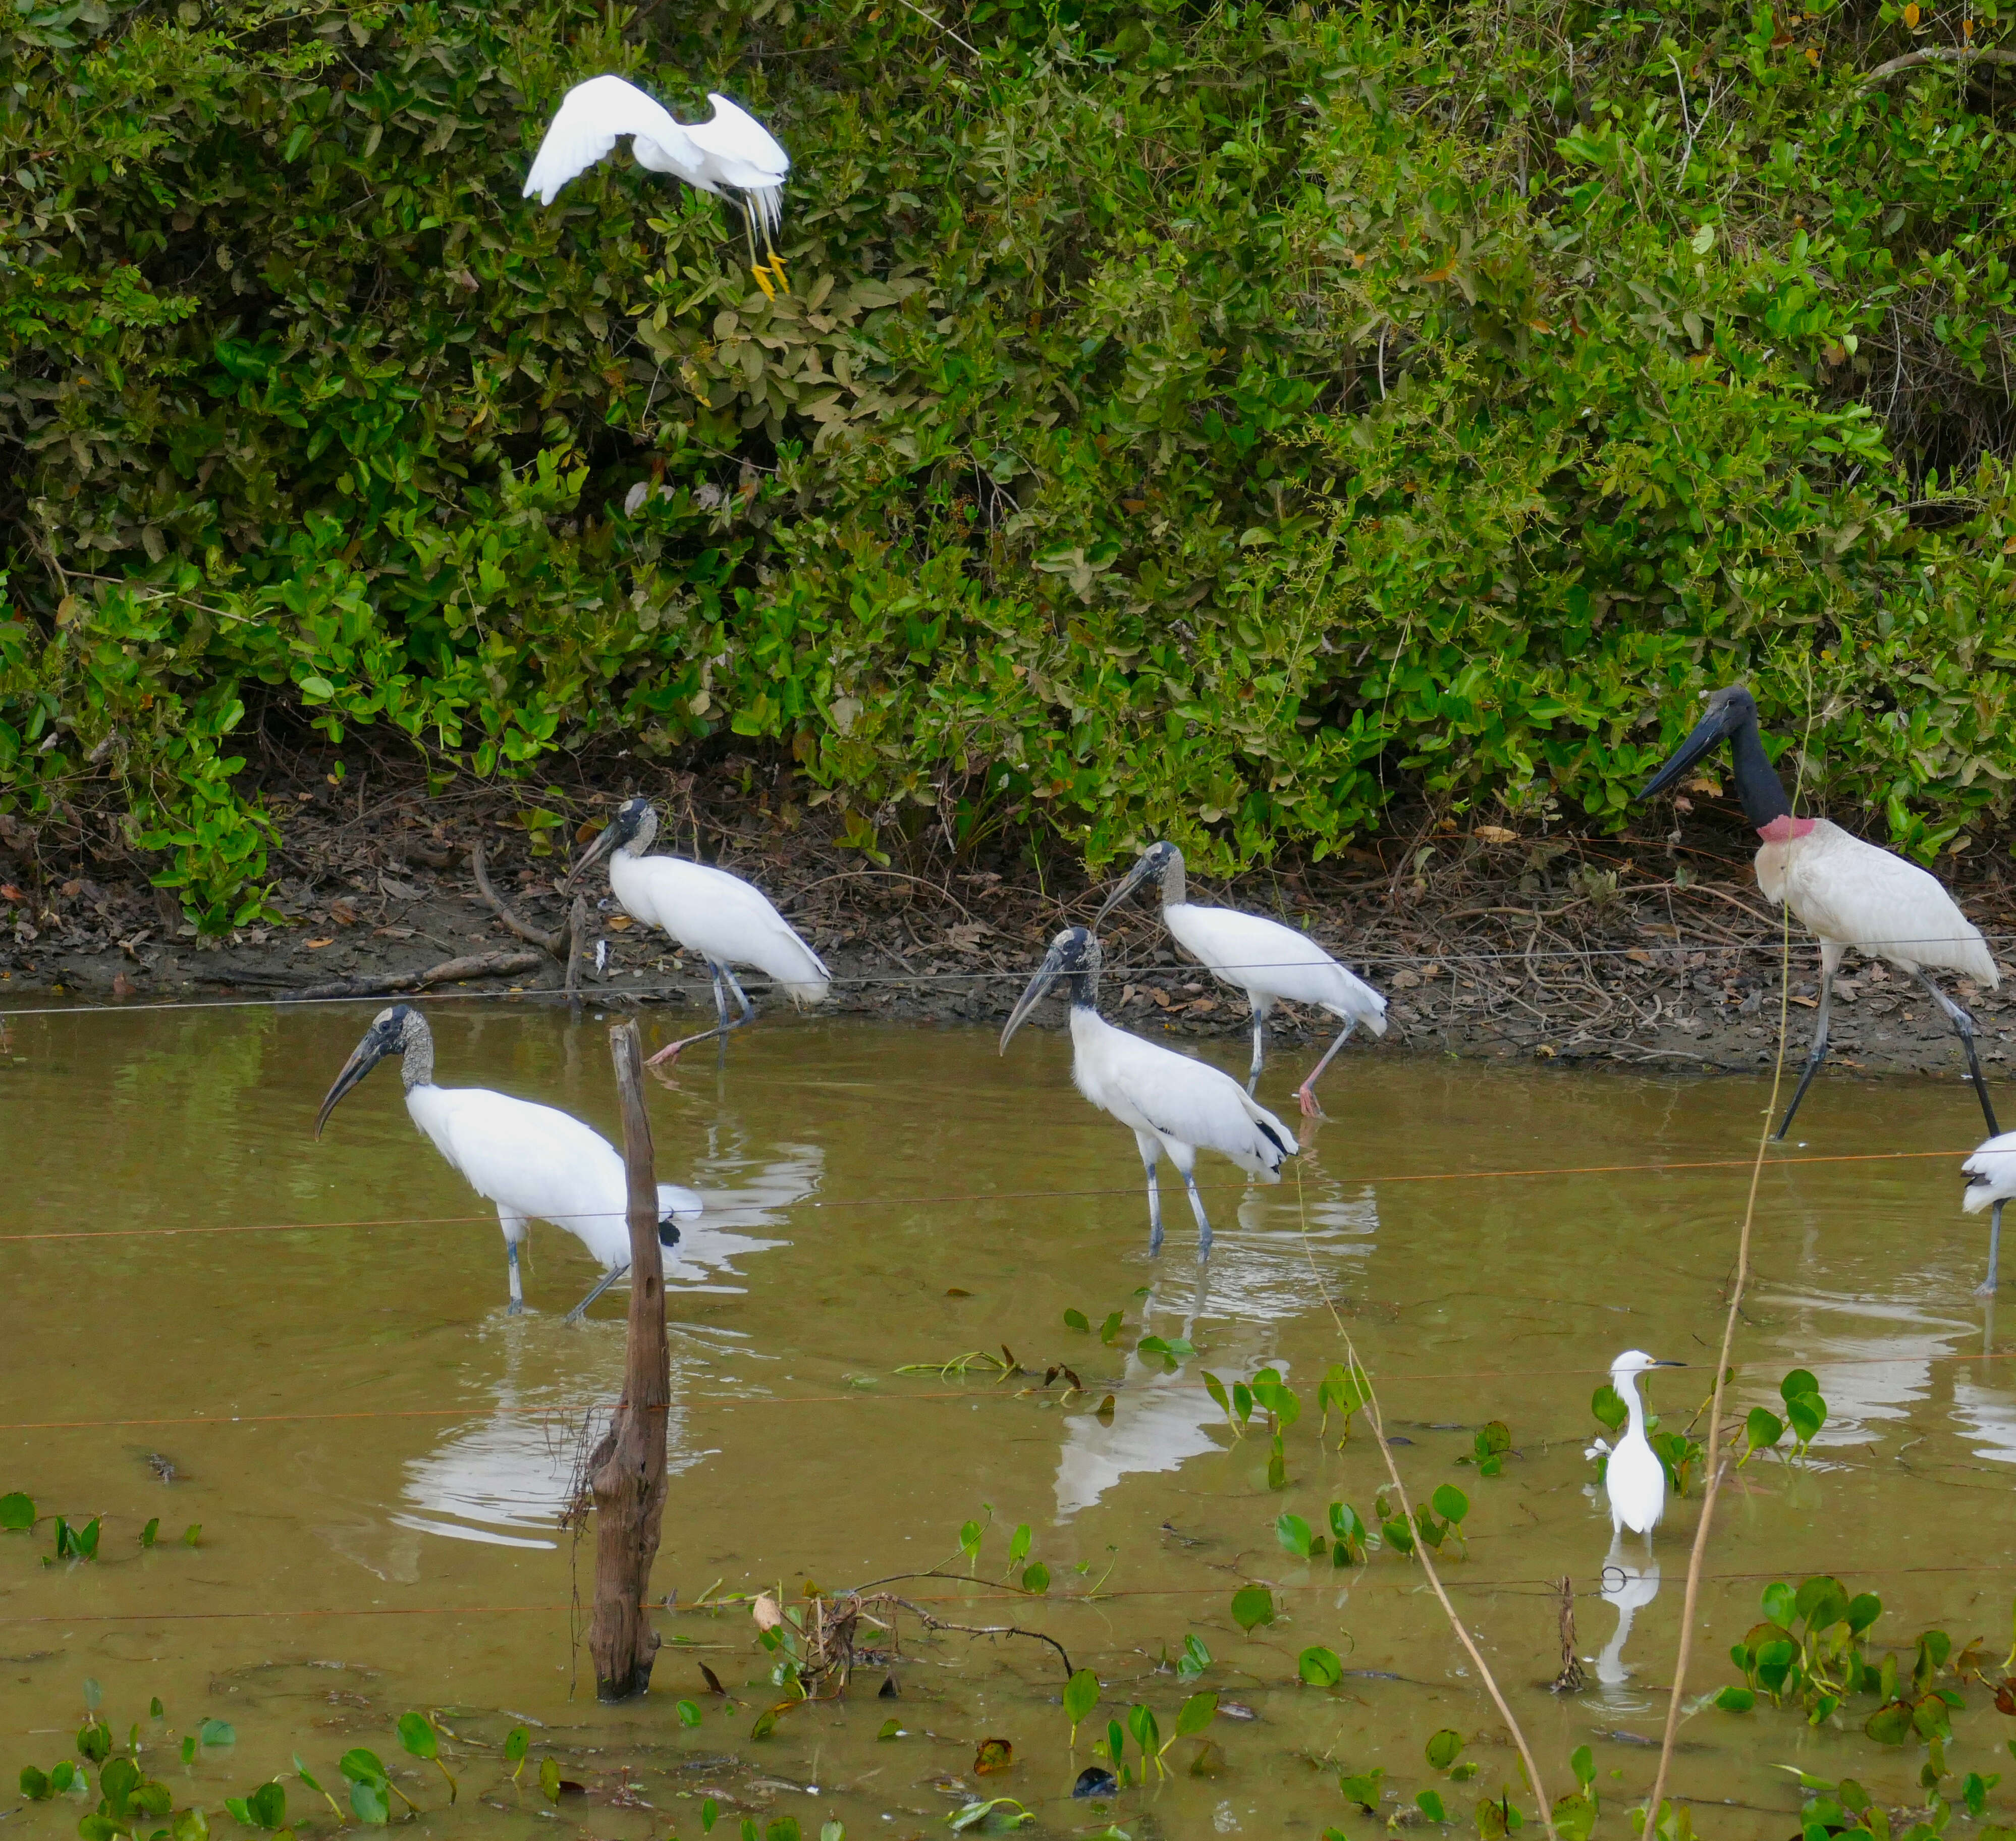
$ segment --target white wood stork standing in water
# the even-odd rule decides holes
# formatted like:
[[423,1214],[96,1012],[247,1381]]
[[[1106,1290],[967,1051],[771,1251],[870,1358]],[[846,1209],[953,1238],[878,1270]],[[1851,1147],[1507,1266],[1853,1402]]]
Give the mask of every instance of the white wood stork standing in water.
[[[671,174],[711,195],[732,194],[743,217],[753,276],[767,296],[790,287],[772,240],[781,220],[782,187],[791,164],[782,147],[761,124],[726,96],[710,92],[714,112],[707,121],[682,124],[650,95],[618,76],[604,74],[575,85],[567,92],[543,138],[522,192],[549,207],[564,185],[611,153],[620,138],[630,135],[636,163],[651,171]],[[754,243],[760,232],[765,254],[758,259]]]
[[1737,791],[1746,817],[1764,841],[1755,861],[1758,882],[1769,900],[1787,906],[1820,940],[1822,975],[1815,1039],[1777,1139],[1784,1139],[1827,1050],[1832,985],[1848,949],[1886,960],[1917,978],[1958,1034],[1989,1133],[2000,1132],[1976,1051],[1975,1020],[1933,982],[1926,968],[1950,971],[1995,989],[2000,975],[1982,935],[1936,877],[1888,851],[1861,840],[1825,820],[1797,819],[1760,741],[1756,704],[1747,689],[1733,685],[1710,694],[1701,721],[1637,796],[1642,799],[1665,791],[1725,738],[1730,741]]
[[[822,1001],[828,993],[831,978],[824,964],[758,888],[729,871],[668,856],[644,855],[657,832],[657,817],[648,799],[636,797],[624,803],[567,879],[570,884],[607,854],[611,888],[625,910],[647,925],[655,926],[705,961],[712,977],[719,1021],[717,1028],[675,1042],[649,1058],[647,1066],[671,1059],[693,1042],[725,1036],[753,1018],[754,1008],[733,975],[734,966],[753,966],[768,974],[796,1005]],[[740,1015],[729,1021],[724,982],[740,1006]]]
[[1961,1167],[1969,1180],[1963,1197],[1963,1209],[1970,1214],[1992,1208],[1989,1248],[1986,1276],[1976,1295],[1991,1296],[1997,1291],[2000,1236],[2003,1209],[2007,1202],[2016,1198],[2016,1133],[1995,1136],[1978,1146]]
[[1134,1131],[1147,1177],[1151,1253],[1159,1251],[1163,1237],[1157,1173],[1159,1159],[1166,1152],[1183,1176],[1199,1230],[1201,1258],[1208,1258],[1213,1232],[1193,1176],[1197,1149],[1212,1148],[1264,1182],[1278,1182],[1281,1162],[1299,1151],[1294,1135],[1282,1122],[1255,1103],[1233,1078],[1211,1067],[1121,1030],[1100,1018],[1096,1006],[1100,948],[1089,929],[1075,926],[1061,931],[1003,1028],[1001,1050],[1060,977],[1070,981],[1074,1082],[1085,1098]]
[[1304,1115],[1320,1115],[1313,1091],[1316,1083],[1359,1021],[1380,1037],[1386,1032],[1386,999],[1330,957],[1309,936],[1275,920],[1226,907],[1193,904],[1187,900],[1184,860],[1175,845],[1162,841],[1148,848],[1108,899],[1093,923],[1095,933],[1108,913],[1143,882],[1153,878],[1160,885],[1164,922],[1178,942],[1222,982],[1245,991],[1252,1016],[1253,1049],[1247,1093],[1255,1092],[1264,1061],[1265,1021],[1276,1001],[1283,1000],[1319,1007],[1342,1020],[1345,1026],[1296,1093]]
[[[518,1252],[533,1220],[545,1220],[572,1234],[604,1267],[604,1276],[566,1316],[571,1323],[629,1268],[627,1178],[622,1156],[585,1123],[553,1108],[484,1089],[444,1089],[434,1083],[434,1043],[427,1021],[417,1010],[401,1003],[382,1011],[338,1075],[321,1105],[315,1130],[318,1139],[333,1108],[384,1057],[400,1055],[408,1113],[443,1157],[478,1193],[495,1204],[508,1250],[510,1314],[524,1310]],[[677,1219],[697,1217],[702,1211],[701,1198],[689,1189],[659,1184],[659,1241],[668,1249],[679,1241]]]

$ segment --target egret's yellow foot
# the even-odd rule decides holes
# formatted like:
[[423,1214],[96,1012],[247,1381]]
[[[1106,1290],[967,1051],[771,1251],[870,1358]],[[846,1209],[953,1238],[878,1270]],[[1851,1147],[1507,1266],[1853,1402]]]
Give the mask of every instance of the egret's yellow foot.
[[763,264],[757,264],[752,267],[751,273],[757,284],[768,299],[775,301],[776,290]]
[[781,291],[787,295],[791,292],[790,284],[781,263],[781,259],[773,250],[770,254],[769,265]]

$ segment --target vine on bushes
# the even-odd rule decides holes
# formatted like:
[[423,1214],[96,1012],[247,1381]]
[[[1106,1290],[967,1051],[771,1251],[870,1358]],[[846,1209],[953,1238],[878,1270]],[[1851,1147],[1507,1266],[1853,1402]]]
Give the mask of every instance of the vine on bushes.
[[[1795,19],[1715,0],[1686,19],[1577,2],[1543,40],[1479,8],[1371,14],[1328,8],[954,5],[944,31],[912,9],[755,0],[631,13],[575,0],[23,2],[0,27],[0,810],[27,820],[112,803],[200,924],[218,931],[260,910],[274,830],[257,791],[261,726],[396,730],[448,773],[537,777],[550,754],[614,737],[646,765],[730,734],[786,751],[863,851],[942,811],[964,845],[1038,816],[1100,860],[1160,832],[1216,868],[1296,842],[1319,854],[1373,827],[1403,789],[1445,808],[1618,817],[1701,684],[1747,674],[1785,733],[1817,711],[1804,785],[1926,858],[2008,809],[2016,531],[2007,474],[2013,148],[2006,105],[1949,64],[1869,85],[1864,69],[1946,31],[1943,13],[1855,0]],[[518,196],[529,151],[567,83],[613,68],[682,106],[718,86],[757,108],[794,153],[783,252],[797,291],[771,301],[751,289],[718,206],[613,159],[541,211]],[[1993,0],[1968,12],[1975,45],[2002,31]]]

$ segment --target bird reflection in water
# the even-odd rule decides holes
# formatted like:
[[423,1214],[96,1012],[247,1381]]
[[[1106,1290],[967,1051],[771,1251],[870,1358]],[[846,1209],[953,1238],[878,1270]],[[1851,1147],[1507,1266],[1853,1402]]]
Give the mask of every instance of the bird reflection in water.
[[1595,1664],[1597,1682],[1605,1688],[1619,1688],[1628,1682],[1631,1671],[1624,1663],[1623,1653],[1637,1611],[1654,1601],[1661,1587],[1661,1569],[1656,1559],[1648,1556],[1642,1565],[1633,1565],[1625,1558],[1622,1534],[1615,1536],[1602,1571],[1600,1597],[1618,1611],[1618,1622],[1613,1635],[1598,1655]]

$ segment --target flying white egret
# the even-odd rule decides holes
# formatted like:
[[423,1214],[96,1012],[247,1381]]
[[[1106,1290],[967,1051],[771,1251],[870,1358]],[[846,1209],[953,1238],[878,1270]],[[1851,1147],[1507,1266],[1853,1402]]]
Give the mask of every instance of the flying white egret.
[[1978,1146],[1962,1166],[1969,1180],[1962,1199],[1964,1211],[1971,1213],[1992,1208],[1987,1277],[1977,1290],[1977,1295],[1993,1295],[1997,1289],[2000,1234],[2003,1209],[2009,1199],[2016,1198],[2016,1133],[1994,1136]]
[[[732,194],[743,217],[753,276],[767,296],[790,286],[772,240],[781,222],[782,187],[791,164],[782,147],[762,125],[728,97],[710,92],[713,114],[706,121],[682,124],[656,99],[620,77],[606,73],[568,90],[546,132],[524,186],[524,193],[549,207],[564,185],[610,154],[621,136],[631,135],[636,163],[650,171],[671,174],[712,195]],[[758,258],[754,240],[760,231],[765,254]]]
[[1318,1007],[1343,1021],[1345,1026],[1296,1093],[1305,1115],[1320,1115],[1313,1092],[1315,1083],[1359,1021],[1380,1037],[1386,1032],[1385,998],[1338,963],[1308,935],[1274,920],[1226,907],[1194,904],[1187,901],[1184,861],[1175,845],[1162,841],[1148,848],[1108,899],[1093,924],[1095,933],[1109,912],[1143,882],[1153,878],[1160,884],[1164,922],[1179,943],[1222,982],[1245,991],[1252,1016],[1253,1050],[1247,1092],[1254,1093],[1264,1061],[1265,1023],[1276,1001],[1283,1000]]
[[[611,888],[625,910],[643,923],[655,926],[705,961],[712,976],[719,1020],[717,1028],[674,1043],[649,1058],[647,1066],[671,1058],[693,1042],[721,1037],[752,1020],[754,1008],[734,976],[733,966],[753,966],[768,974],[796,1005],[822,1001],[828,993],[831,978],[823,962],[757,888],[728,871],[675,857],[643,855],[657,833],[657,818],[648,799],[639,797],[625,802],[567,879],[570,884],[607,854]],[[741,1015],[730,1022],[723,982],[740,1005]]]
[[1208,1257],[1213,1232],[1193,1176],[1197,1149],[1212,1148],[1262,1180],[1277,1183],[1281,1162],[1299,1151],[1294,1135],[1283,1122],[1255,1103],[1233,1079],[1215,1068],[1121,1030],[1100,1018],[1096,1007],[1100,949],[1090,930],[1078,926],[1061,931],[1003,1028],[1001,1050],[1060,977],[1070,982],[1074,1083],[1088,1101],[1134,1130],[1147,1176],[1151,1253],[1159,1251],[1163,1236],[1157,1175],[1158,1161],[1165,1151],[1183,1176],[1200,1233],[1200,1257]]
[[1627,1428],[1614,1450],[1609,1450],[1604,1481],[1616,1536],[1625,1527],[1645,1536],[1649,1551],[1652,1534],[1663,1515],[1665,1492],[1665,1472],[1646,1434],[1644,1408],[1638,1392],[1636,1376],[1654,1367],[1685,1366],[1679,1362],[1658,1360],[1635,1349],[1622,1353],[1611,1367],[1611,1382],[1626,1407]]
[[[573,1234],[605,1268],[604,1276],[566,1317],[573,1322],[630,1266],[626,1173],[621,1155],[588,1126],[558,1110],[484,1089],[444,1089],[434,1083],[434,1043],[427,1022],[417,1010],[401,1003],[382,1011],[338,1075],[316,1116],[317,1137],[335,1107],[383,1057],[400,1054],[408,1113],[439,1152],[482,1196],[495,1203],[507,1248],[511,1315],[524,1309],[518,1253],[533,1219],[545,1220]],[[680,1236],[675,1220],[700,1214],[702,1200],[690,1190],[661,1184],[657,1189],[661,1246],[675,1247]]]
[[1848,949],[1886,960],[1918,979],[1958,1034],[1990,1134],[2000,1132],[1976,1052],[1974,1018],[1935,984],[1926,968],[1951,971],[1993,989],[2000,974],[1982,936],[1944,887],[1927,871],[1823,820],[1796,819],[1760,740],[1755,702],[1742,686],[1730,686],[1709,695],[1702,720],[1638,795],[1642,799],[1665,791],[1725,738],[1730,740],[1737,791],[1747,819],[1764,841],[1755,862],[1759,884],[1769,900],[1787,906],[1820,940],[1822,978],[1815,1036],[1807,1061],[1777,1138],[1782,1140],[1826,1054],[1834,981]]

